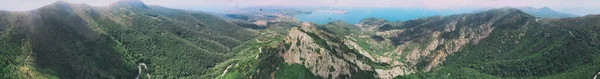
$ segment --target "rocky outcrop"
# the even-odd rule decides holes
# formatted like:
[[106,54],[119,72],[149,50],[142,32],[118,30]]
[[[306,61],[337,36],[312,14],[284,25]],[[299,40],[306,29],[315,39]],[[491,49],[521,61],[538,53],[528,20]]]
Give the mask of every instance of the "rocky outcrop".
[[[334,79],[338,78],[342,75],[347,75],[352,76],[351,72],[356,72],[356,70],[372,70],[372,67],[358,59],[356,54],[343,54],[340,56],[338,56],[328,49],[316,43],[315,39],[319,39],[323,40],[320,35],[327,35],[314,27],[312,23],[303,23],[299,29],[295,27],[290,30],[288,36],[284,39],[286,44],[290,45],[286,52],[281,55],[286,63],[291,64],[302,64],[314,74],[321,77],[326,78],[330,77]],[[316,37],[308,35],[307,33],[313,33],[318,34]],[[368,58],[373,58],[367,54]],[[330,42],[326,42],[326,44]]]
[[[383,55],[390,55],[394,54],[403,56],[409,67],[416,67],[420,64],[425,64],[424,67],[420,67],[424,71],[429,71],[433,68],[442,63],[448,55],[458,51],[467,44],[476,44],[487,37],[497,28],[518,27],[527,25],[528,23],[520,20],[529,20],[533,17],[520,11],[512,9],[500,9],[498,10],[492,10],[485,12],[473,14],[467,14],[447,16],[438,16],[390,24],[398,26],[388,26],[382,31],[377,32],[377,35],[391,38],[392,42],[398,45],[394,52],[389,52]],[[518,24],[514,26],[507,26],[506,23]]]
[[393,67],[395,68],[385,70],[383,69],[378,69],[374,70],[378,73],[378,77],[384,79],[391,79],[395,77],[400,75],[404,75],[412,73],[414,73],[414,71],[408,71],[406,70],[411,70],[411,69],[403,67]]
[[[337,37],[317,28],[315,24],[305,22],[299,27],[295,27],[290,30],[288,36],[284,39],[286,44],[289,44],[289,48],[282,55],[287,64],[302,64],[314,74],[324,78],[341,78],[356,75],[352,73],[358,70],[371,71],[375,71],[377,78],[390,79],[397,76],[410,74],[419,71],[430,71],[445,61],[447,56],[459,51],[467,44],[477,44],[499,28],[507,28],[518,27],[527,25],[526,21],[519,20],[532,20],[531,16],[523,13],[517,10],[503,10],[505,9],[472,14],[466,14],[446,16],[436,16],[432,17],[393,23],[388,23],[384,20],[370,19],[363,20],[358,26],[361,32],[357,35],[350,35],[342,37]],[[393,47],[390,47],[390,51],[384,51],[383,54],[371,54],[375,52],[370,52],[361,47],[353,36],[361,38],[369,38],[365,35],[370,35],[379,36],[387,39],[375,43],[384,43],[391,42]],[[340,50],[352,50],[354,53],[346,51],[341,53]],[[374,41],[366,41],[371,45]],[[385,64],[379,66],[373,63]],[[510,27],[506,24],[512,24]]]

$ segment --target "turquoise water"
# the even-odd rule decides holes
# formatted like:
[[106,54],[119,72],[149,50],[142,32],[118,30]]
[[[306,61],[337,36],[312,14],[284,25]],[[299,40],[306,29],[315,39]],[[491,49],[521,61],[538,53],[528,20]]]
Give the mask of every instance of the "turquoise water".
[[359,23],[360,20],[367,18],[374,17],[379,18],[383,18],[391,22],[409,20],[413,19],[426,17],[438,15],[447,15],[465,13],[469,13],[473,11],[472,9],[461,9],[439,10],[420,9],[394,8],[351,8],[349,9],[343,9],[341,10],[346,10],[348,12],[345,14],[339,14],[331,12],[325,11],[316,11],[310,14],[299,14],[295,16],[298,19],[302,21],[306,21],[313,22],[319,24],[325,24],[331,21],[341,20],[346,21],[346,22],[351,24],[355,24]]

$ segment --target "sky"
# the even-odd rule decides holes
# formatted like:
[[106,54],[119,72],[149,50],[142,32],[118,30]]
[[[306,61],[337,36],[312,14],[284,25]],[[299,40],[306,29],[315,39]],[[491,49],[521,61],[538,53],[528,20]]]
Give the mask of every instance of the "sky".
[[[239,7],[264,6],[275,6],[298,7],[321,7],[344,8],[362,7],[371,8],[413,8],[436,9],[450,9],[473,8],[494,8],[510,6],[511,7],[518,7],[529,6],[537,8],[543,7],[547,7],[560,12],[579,15],[596,14],[600,14],[600,0],[140,0],[149,5],[158,5],[173,8],[183,9],[202,10],[202,9],[219,7],[225,9]],[[59,0],[0,0],[0,10],[17,11],[25,11],[35,9],[52,3]],[[83,3],[95,6],[106,6],[119,0],[61,0],[74,3]]]

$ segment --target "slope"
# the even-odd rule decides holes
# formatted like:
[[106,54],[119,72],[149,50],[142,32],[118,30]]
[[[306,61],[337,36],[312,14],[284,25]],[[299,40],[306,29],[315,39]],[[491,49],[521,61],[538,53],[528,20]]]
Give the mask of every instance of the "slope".
[[[501,78],[588,78],[593,76],[598,67],[594,67],[599,62],[597,58],[598,46],[598,16],[594,15],[574,18],[552,19],[540,19],[517,9],[493,9],[485,12],[444,16],[437,16],[400,22],[388,22],[372,18],[366,19],[356,26],[334,21],[325,25],[316,25],[308,23],[304,23],[298,27],[292,29],[284,40],[284,44],[279,44],[278,56],[282,58],[275,61],[257,60],[259,62],[268,62],[276,64],[267,65],[272,77],[279,78],[276,71],[290,69],[276,63],[282,63],[302,65],[314,75],[323,78],[357,78],[354,73],[368,73],[358,77],[371,76],[378,78]],[[356,68],[364,71],[347,73],[344,68]],[[336,62],[339,60],[348,60],[348,62]],[[351,76],[339,76],[347,74]],[[303,71],[303,68],[296,71]],[[334,56],[329,58],[326,56]],[[324,71],[330,69],[334,70]]]
[[[532,7],[528,6],[524,6],[526,7],[507,7],[497,8],[500,9],[517,9],[522,11],[526,13],[534,16],[540,18],[565,18],[574,17],[578,17],[578,15],[577,15],[566,13],[559,12],[551,9],[547,7],[537,8]],[[489,10],[492,10],[490,9],[479,9],[481,10],[476,10],[474,11],[475,13],[482,12]]]
[[[262,52],[256,53],[258,56],[250,61],[233,62],[223,65],[219,68],[214,72],[222,75],[213,75],[210,77],[223,78],[302,78],[311,75],[323,78],[383,78],[387,79],[403,75],[432,71],[432,68],[435,68],[445,60],[447,55],[453,54],[467,44],[476,44],[486,37],[496,29],[501,29],[514,28],[521,26],[528,25],[527,21],[531,21],[535,19],[534,17],[515,9],[496,9],[480,13],[451,15],[449,16],[438,16],[400,22],[389,22],[374,18],[366,19],[358,25],[351,25],[341,21],[332,22],[325,25],[317,25],[310,23],[303,23],[291,29],[281,43],[276,44],[272,44],[268,47],[262,47]],[[303,71],[304,76],[288,76],[277,71],[289,71],[287,70]],[[230,74],[245,74],[236,76]],[[306,70],[312,73],[307,75]],[[272,50],[266,50],[263,48],[269,48]],[[234,73],[228,73],[230,69]],[[255,64],[244,64],[242,63],[254,63]],[[299,64],[301,68],[297,68]]]
[[597,34],[598,28],[598,16],[591,15],[583,17],[558,19],[534,19],[529,17],[505,18],[492,24],[496,26],[494,30],[488,33],[487,38],[482,39],[478,42],[466,44],[460,49],[453,54],[447,56],[441,67],[434,68],[427,72],[418,72],[420,73],[398,77],[401,78],[590,78],[596,73],[599,68],[594,66],[598,64],[597,54],[598,50]]
[[126,0],[118,2],[106,7],[95,7],[84,4],[72,4],[60,1],[32,11],[16,12],[0,11],[1,17],[0,24],[2,40],[2,48],[7,48],[0,51],[3,59],[0,67],[3,71],[2,75],[6,78],[42,78],[47,77],[70,78],[134,78],[137,74],[136,63],[146,63],[149,67],[148,72],[155,78],[181,78],[204,74],[207,69],[212,67],[217,63],[232,56],[231,49],[251,39],[256,35],[255,31],[244,29],[230,22],[205,13],[193,12],[166,8],[158,6],[147,6],[143,2],[135,0]]
[[518,9],[525,12],[526,13],[530,14],[537,17],[550,18],[564,18],[573,17],[577,17],[577,15],[570,14],[558,12],[551,9],[547,7],[537,8],[538,9],[531,7],[517,7],[517,9]]
[[[216,76],[216,78],[234,78],[238,77],[267,78],[305,78],[309,76],[316,76],[322,78],[382,78],[386,79],[393,78],[588,78],[593,76],[598,67],[592,67],[598,63],[596,58],[598,50],[598,35],[597,16],[590,16],[575,18],[553,19],[539,19],[517,9],[494,9],[485,12],[444,16],[437,16],[400,22],[387,22],[372,18],[366,19],[357,26],[335,22],[324,25],[315,25],[307,22],[291,29],[283,42],[263,48],[269,48],[271,52],[264,53],[269,50],[262,49],[263,53],[258,53],[259,57],[252,61],[246,62],[258,62],[252,65],[242,64],[231,64],[224,70],[235,69],[235,73],[222,72],[223,76]],[[303,75],[287,75],[277,71],[288,71],[290,70],[297,71]],[[252,67],[241,72],[237,71],[239,66]],[[241,76],[234,76],[230,74],[246,74]],[[299,64],[304,68],[297,68]],[[354,73],[363,73],[360,76]],[[307,74],[307,70],[312,74]],[[387,45],[384,43],[392,43]],[[264,59],[260,57],[268,57]]]

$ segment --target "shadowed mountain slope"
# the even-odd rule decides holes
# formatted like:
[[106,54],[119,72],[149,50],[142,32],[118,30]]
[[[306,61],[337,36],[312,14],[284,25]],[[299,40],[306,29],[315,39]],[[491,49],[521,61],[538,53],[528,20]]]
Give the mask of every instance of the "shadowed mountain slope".
[[255,31],[244,29],[230,22],[209,14],[172,9],[156,6],[148,6],[137,0],[119,1],[107,7],[95,7],[83,4],[72,4],[60,1],[32,11],[14,12],[0,11],[0,21],[2,48],[2,62],[3,78],[32,78],[51,77],[80,79],[85,78],[134,78],[138,73],[135,64],[140,63],[146,63],[150,67],[148,71],[155,78],[179,78],[202,74],[217,63],[232,56],[231,49],[251,39],[256,35]]

